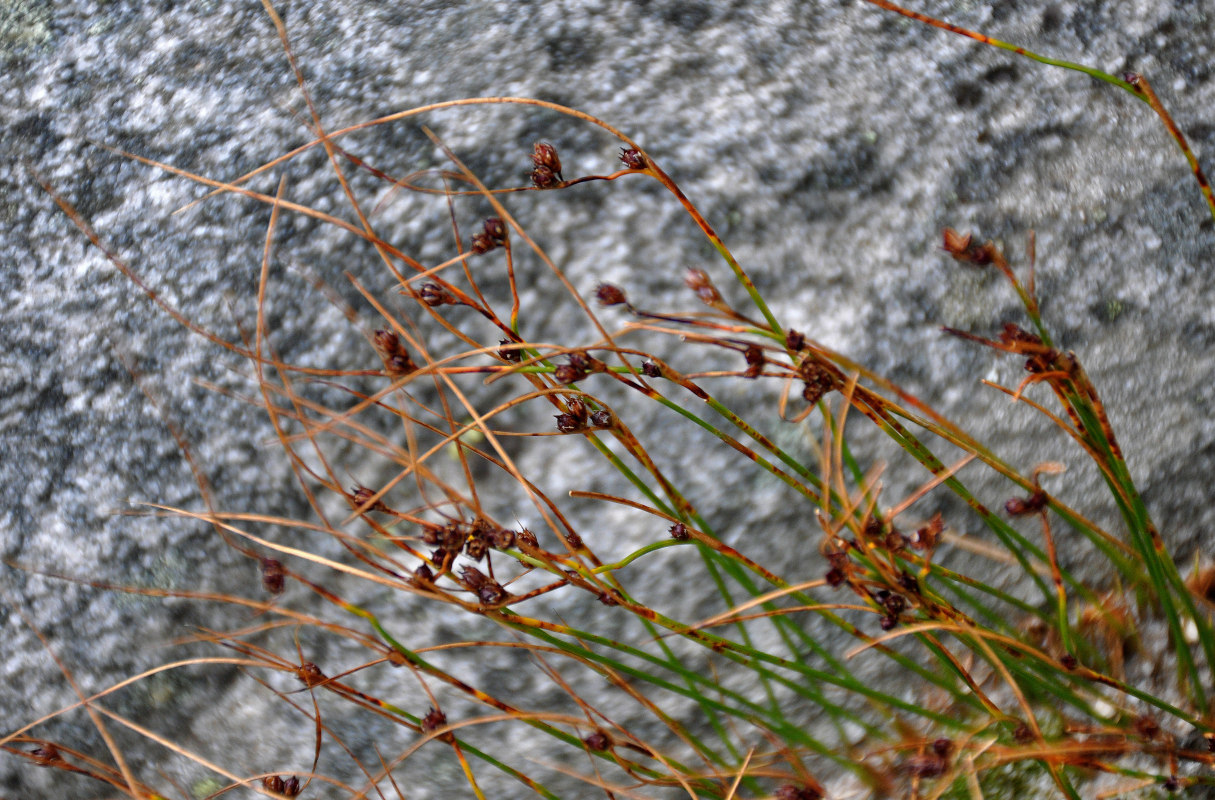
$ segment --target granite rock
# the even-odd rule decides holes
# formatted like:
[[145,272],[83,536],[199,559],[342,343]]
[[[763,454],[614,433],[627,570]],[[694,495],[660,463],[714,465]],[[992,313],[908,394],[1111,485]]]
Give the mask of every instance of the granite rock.
[[[1045,317],[1100,387],[1144,495],[1174,551],[1184,560],[1209,550],[1208,474],[1214,469],[1212,221],[1180,154],[1148,107],[1077,72],[1052,69],[856,2],[557,2],[348,2],[279,4],[322,121],[331,129],[425,103],[470,96],[527,95],[583,108],[636,137],[703,210],[786,323],[901,383],[993,441],[1021,469],[1051,457],[1075,463],[1079,507],[1115,525],[1097,475],[1083,471],[1076,451],[1045,443],[1042,424],[977,382],[985,376],[1015,383],[1018,364],[940,334],[942,324],[991,334],[1015,310],[1012,295],[994,277],[962,271],[939,252],[939,231],[948,225],[1001,241],[1021,266],[1027,232],[1037,231],[1037,272]],[[172,217],[201,187],[115,153],[113,147],[223,181],[311,140],[304,104],[271,21],[258,3],[221,0],[184,4],[31,1],[0,10],[0,334],[0,550],[23,569],[2,568],[0,685],[5,731],[76,700],[34,629],[88,693],[167,660],[165,644],[203,628],[229,629],[258,622],[223,605],[122,594],[38,574],[180,591],[256,593],[257,571],[204,524],[181,518],[128,514],[148,503],[202,510],[202,495],[172,431],[179,432],[222,509],[300,517],[310,511],[262,413],[203,384],[248,394],[249,376],[153,306],[57,209],[34,175],[54,186],[164,301],[234,342],[251,325],[268,207],[243,198],[216,198]],[[933,3],[922,9],[1038,51],[1115,72],[1131,69],[1147,74],[1206,164],[1215,143],[1209,9],[1193,1]],[[733,301],[745,300],[674,201],[638,181],[511,198],[510,207],[584,293],[607,279],[654,306],[688,307],[683,267],[710,268]],[[113,709],[243,774],[308,769],[313,730],[235,666],[165,672],[107,700]],[[344,146],[392,173],[443,165],[442,155],[420,130],[424,121],[491,186],[524,183],[533,140],[558,144],[567,175],[612,170],[617,143],[586,125],[530,108],[499,106],[431,114],[349,137]],[[356,303],[345,269],[387,296],[393,284],[366,245],[312,219],[285,214],[277,231],[269,325],[284,359],[338,365],[373,356],[360,332],[308,286],[316,274]],[[728,457],[691,433],[668,433],[661,418],[634,423],[669,438],[659,451],[676,463],[696,456],[685,485],[729,540],[797,577],[823,570],[794,501],[762,478],[734,475]],[[393,191],[366,172],[351,171],[356,192],[377,198],[376,229],[427,264],[451,255],[445,206]],[[271,194],[281,173],[291,199],[336,214],[344,200],[319,149],[254,185]],[[0,793],[13,796],[109,797],[103,788],[6,757],[0,761]],[[614,488],[588,449],[570,447],[558,471],[540,454],[520,453],[520,465],[551,490]],[[536,329],[584,327],[541,264],[522,262],[519,272]],[[133,762],[161,767],[191,791],[206,793],[202,772],[121,729],[115,732]],[[525,661],[497,655],[481,665],[504,694],[554,691]],[[632,514],[583,511],[582,520],[619,539],[611,553],[656,535]],[[463,778],[448,760],[431,758],[409,797],[460,795]],[[86,716],[77,709],[50,728],[103,752]],[[346,734],[354,752],[396,743],[387,724]],[[775,394],[746,386],[727,397],[772,419]],[[427,631],[471,623],[419,605],[407,617]],[[887,497],[897,498],[925,479],[913,467],[886,474]],[[693,618],[705,593],[681,586],[671,608]],[[316,663],[345,663],[342,649],[305,640]],[[791,449],[806,448],[798,429],[773,427]],[[353,479],[374,481],[348,453]],[[282,602],[307,604],[307,592],[292,590]],[[877,458],[897,457],[862,439]]]

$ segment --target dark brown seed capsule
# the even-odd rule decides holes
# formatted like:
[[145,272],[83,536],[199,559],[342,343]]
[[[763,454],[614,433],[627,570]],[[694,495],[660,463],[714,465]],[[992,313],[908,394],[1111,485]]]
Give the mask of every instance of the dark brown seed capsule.
[[836,388],[836,380],[832,372],[808,355],[798,366],[799,377],[803,380],[804,384],[802,395],[807,402],[812,404],[816,403],[827,393]]
[[822,800],[823,796],[821,792],[815,788],[790,784],[786,784],[779,787],[776,791],[775,800]]
[[299,795],[302,790],[302,787],[299,778],[295,776],[292,776],[284,780],[283,794],[289,797],[295,797]]
[[538,549],[538,541],[536,535],[528,529],[523,529],[515,534],[516,544],[525,550],[530,549]]
[[906,600],[903,596],[896,594],[890,594],[882,600],[882,604],[889,614],[896,617],[904,611],[906,607]]
[[408,374],[416,370],[416,366],[406,349],[402,346],[396,333],[385,330],[376,330],[373,336],[373,343],[384,363],[388,374],[395,377]]
[[1069,653],[1065,653],[1060,659],[1060,664],[1066,669],[1070,671],[1076,669],[1078,665],[1078,662],[1075,656]]
[[557,176],[550,168],[542,166],[538,166],[532,172],[530,177],[533,184],[536,188],[543,189],[549,189],[554,188],[560,185],[560,181]]
[[749,345],[744,352],[744,356],[748,366],[743,375],[745,378],[752,379],[758,378],[762,373],[766,360],[763,349],[757,345]]
[[263,588],[268,592],[275,595],[281,594],[284,590],[286,573],[282,563],[274,558],[262,558],[260,564],[261,577]]
[[350,501],[354,509],[366,511],[370,510],[379,511],[383,511],[387,509],[381,500],[372,503],[372,498],[376,495],[375,491],[367,487],[355,486],[351,491]]
[[466,564],[461,570],[461,578],[471,589],[475,590],[489,582],[489,578],[477,568]]
[[490,217],[485,220],[483,224],[483,232],[490,240],[499,245],[504,245],[508,237],[508,229],[503,220],[497,217]]
[[571,433],[578,432],[585,429],[585,421],[569,413],[555,415],[557,429],[563,433]]
[[480,534],[474,531],[469,536],[465,544],[464,549],[465,554],[474,561],[478,561],[482,560],[488,551],[490,544],[489,540],[484,534]]
[[1162,786],[1167,792],[1171,793],[1179,791],[1183,786],[1181,780],[1175,775],[1171,776],[1163,782]]
[[1044,491],[1038,490],[1027,498],[1010,498],[1005,504],[1005,510],[1011,517],[1024,516],[1036,513],[1045,508],[1048,502],[1048,496]]
[[516,343],[509,339],[505,338],[499,340],[500,349],[496,352],[503,360],[514,363],[520,363],[523,359],[523,353],[521,349],[515,345]]
[[536,142],[533,146],[532,162],[535,167],[539,168],[543,167],[549,170],[560,179],[562,171],[561,163],[556,150],[552,144],[545,142]]
[[397,353],[400,349],[400,345],[399,338],[395,332],[384,330],[376,330],[373,335],[373,343],[377,350],[386,355]]
[[428,565],[422,564],[414,570],[412,577],[414,584],[427,585],[433,582],[434,576]]
[[431,707],[423,718],[421,723],[421,727],[424,732],[429,733],[442,727],[447,724],[447,717],[441,710]]
[[629,169],[646,169],[646,160],[643,154],[635,148],[628,148],[622,147],[619,158],[623,165]]
[[574,351],[569,354],[569,363],[577,369],[587,374],[603,371],[607,366],[602,362],[583,351]]
[[508,596],[506,590],[499,584],[491,581],[480,587],[475,591],[480,602],[485,605],[493,605],[503,602]]
[[575,532],[569,531],[565,533],[564,537],[569,547],[574,550],[578,550],[583,549],[584,545],[582,538]]
[[498,247],[505,246],[507,242],[508,234],[507,226],[500,218],[492,217],[485,220],[482,231],[473,235],[471,248],[474,253],[481,254],[488,252]]
[[611,412],[605,409],[594,412],[589,419],[593,425],[599,428],[610,428],[613,424],[613,417]]
[[661,377],[661,369],[654,361],[647,361],[642,364],[641,373],[647,377],[656,378]]
[[684,281],[686,286],[694,291],[700,300],[707,305],[716,305],[721,303],[722,299],[720,294],[705,271],[694,268],[688,268],[685,273]]
[[883,631],[889,631],[898,625],[898,616],[888,615],[881,617],[880,626]]
[[595,293],[596,299],[601,306],[612,306],[628,303],[627,298],[623,290],[613,284],[602,283],[597,286]]
[[832,588],[837,588],[845,582],[846,578],[845,573],[839,568],[833,567],[826,573],[825,578],[828,585]]
[[619,605],[619,601],[614,594],[608,591],[599,592],[598,598],[599,602],[606,606],[614,606]]
[[611,743],[609,738],[603,731],[596,731],[583,739],[584,744],[590,749],[594,751],[602,751],[607,749]]
[[[421,721],[421,728],[424,733],[430,733],[447,725],[448,721],[446,715],[437,708],[431,707]],[[440,741],[449,742],[454,742],[454,733],[449,731],[441,734],[437,737]]]
[[793,329],[789,329],[786,333],[786,348],[791,351],[798,352],[804,349],[805,345],[805,335]]
[[583,401],[575,397],[571,398],[566,401],[566,406],[570,415],[579,420],[585,420],[588,415],[587,407]]
[[283,779],[278,775],[273,775],[262,778],[262,785],[267,790],[279,794],[283,794],[284,784]]
[[515,541],[515,533],[511,530],[499,528],[493,531],[489,534],[490,545],[496,549],[505,549],[514,545]]
[[40,766],[51,766],[60,762],[62,758],[56,746],[50,742],[46,742],[29,752],[33,756],[35,763]]
[[325,682],[327,678],[317,665],[311,662],[306,662],[300,668],[297,673],[298,679],[308,687],[314,687]]
[[669,528],[670,536],[676,540],[681,541],[690,539],[690,533],[689,533],[686,525],[682,522],[677,522]]
[[944,523],[941,515],[938,511],[925,525],[918,529],[910,538],[910,545],[917,550],[931,550],[935,548],[939,540],[940,535],[944,529]]
[[571,364],[560,364],[555,369],[553,374],[556,381],[563,385],[569,385],[581,379],[585,375]]
[[455,298],[438,284],[431,282],[426,282],[418,289],[418,295],[421,300],[429,306],[433,307],[455,303]]

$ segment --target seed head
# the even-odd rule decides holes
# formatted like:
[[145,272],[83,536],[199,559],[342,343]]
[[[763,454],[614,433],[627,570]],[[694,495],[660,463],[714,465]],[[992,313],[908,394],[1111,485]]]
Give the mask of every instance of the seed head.
[[504,222],[500,218],[492,217],[484,221],[482,231],[472,236],[470,249],[476,254],[484,254],[507,243],[508,230]]
[[583,739],[584,744],[590,749],[594,751],[602,751],[607,749],[611,743],[609,737],[602,731],[596,731]]
[[559,179],[561,179],[561,163],[556,150],[552,144],[545,142],[536,142],[533,146],[532,162],[537,169],[541,168],[545,168],[549,170]]
[[421,300],[429,306],[436,307],[441,305],[452,304],[456,302],[454,297],[437,283],[427,282],[422,285],[418,291],[418,295]]
[[804,334],[793,329],[789,329],[786,333],[786,348],[791,351],[798,352],[805,348],[805,338]]
[[720,294],[705,271],[697,268],[688,268],[685,273],[684,280],[686,286],[694,291],[700,300],[707,305],[714,306],[722,303],[722,299]]
[[531,172],[531,181],[536,188],[543,189],[550,189],[559,186],[561,182],[555,173],[549,168],[545,166],[538,166]]
[[766,358],[763,350],[760,346],[753,344],[748,346],[744,352],[744,356],[748,366],[742,375],[746,378],[751,379],[759,378],[766,362]]
[[286,574],[282,562],[272,558],[262,558],[260,564],[261,577],[263,588],[268,592],[274,595],[280,594],[284,591]]
[[645,169],[647,166],[646,158],[640,151],[635,148],[628,148],[622,147],[619,158],[624,166],[629,169]]
[[628,300],[623,290],[614,285],[605,283],[600,283],[595,290],[595,296],[600,305],[605,306],[611,306],[623,304],[627,304]]
[[978,266],[984,266],[992,263],[1001,257],[994,243],[989,241],[980,246],[973,242],[971,234],[961,234],[954,230],[946,228],[943,235],[943,248],[957,261]]
[[517,344],[507,337],[499,340],[500,349],[496,352],[503,360],[514,363],[520,363],[523,359],[523,351],[518,347],[512,347],[512,345]]
[[687,527],[683,522],[677,522],[669,528],[669,532],[672,538],[678,541],[688,540],[690,537]]

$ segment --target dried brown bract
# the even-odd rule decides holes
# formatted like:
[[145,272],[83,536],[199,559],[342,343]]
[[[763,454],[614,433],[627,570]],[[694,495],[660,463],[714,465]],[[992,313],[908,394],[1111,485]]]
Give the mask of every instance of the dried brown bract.
[[957,261],[978,266],[988,265],[1001,257],[993,242],[988,241],[981,245],[974,243],[971,234],[962,234],[952,229],[947,228],[944,232],[943,239],[943,248]]

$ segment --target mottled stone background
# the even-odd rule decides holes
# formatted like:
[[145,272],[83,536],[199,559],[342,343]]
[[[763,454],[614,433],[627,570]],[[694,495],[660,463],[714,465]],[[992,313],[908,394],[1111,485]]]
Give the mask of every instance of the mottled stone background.
[[[1148,503],[1172,547],[1184,558],[1208,546],[1210,475],[1215,464],[1211,218],[1177,149],[1147,106],[1077,72],[1050,69],[854,1],[365,2],[279,4],[322,118],[331,129],[415,105],[465,96],[527,95],[577,106],[610,121],[643,143],[717,227],[785,322],[854,357],[964,420],[1023,470],[1048,457],[1068,460],[1075,507],[1106,521],[1111,509],[1074,449],[1043,443],[1041,423],[977,383],[983,376],[1015,383],[1020,365],[941,335],[941,324],[991,333],[1017,312],[1010,291],[993,277],[956,268],[939,253],[939,230],[948,225],[1002,240],[1017,260],[1035,229],[1044,315],[1064,345],[1077,351],[1102,392]],[[0,4],[0,536],[4,558],[34,568],[131,585],[256,594],[255,571],[201,523],[124,515],[139,500],[201,509],[198,489],[156,406],[182,430],[224,508],[301,516],[308,510],[262,414],[197,382],[251,391],[233,362],[156,310],[63,216],[31,176],[31,167],[61,191],[149,284],[192,318],[235,340],[234,317],[249,326],[268,208],[243,199],[219,199],[171,218],[200,188],[97,147],[108,144],[217,178],[231,178],[308,140],[303,104],[271,22],[258,2],[141,3],[7,0]],[[202,626],[238,628],[249,614],[206,604],[142,599],[2,568],[0,704],[4,732],[75,699],[18,608],[89,692],[173,657],[163,645]],[[1209,2],[1016,2],[927,2],[916,8],[1053,56],[1147,74],[1208,167],[1215,137]],[[612,279],[651,307],[691,305],[679,278],[689,264],[711,269],[732,300],[745,300],[677,205],[655,186],[635,181],[511,199],[511,208],[583,292]],[[308,769],[312,734],[305,720],[236,670],[196,669],[156,677],[113,699],[112,707],[243,774]],[[822,572],[802,506],[697,437],[640,406],[630,424],[666,438],[655,451],[688,471],[689,492],[727,538],[799,579]],[[285,359],[339,366],[375,361],[363,337],[309,288],[300,272],[319,275],[354,298],[341,273],[348,268],[390,296],[376,259],[347,235],[288,214],[280,225],[270,322]],[[616,144],[584,124],[523,108],[496,107],[424,119],[492,185],[524,182],[531,143],[542,137],[560,146],[567,176],[611,170]],[[429,264],[450,255],[450,229],[443,204],[403,195],[387,198],[375,221],[384,237]],[[415,120],[349,139],[351,150],[395,174],[443,163]],[[549,451],[520,451],[521,465],[553,491],[614,486],[587,446],[570,443],[556,471]],[[590,337],[544,268],[524,258],[520,267],[532,330]],[[109,797],[100,786],[2,757],[2,796]],[[319,150],[287,169],[289,197],[338,214],[345,203]],[[411,798],[467,795],[452,759],[434,746],[404,772]],[[634,514],[582,511],[599,548],[612,553],[662,533]],[[135,766],[205,793],[201,771],[119,733]],[[483,662],[502,693],[554,691],[527,662],[490,655]],[[361,757],[402,750],[405,740],[385,724],[343,731]],[[774,419],[773,393],[748,384],[723,396],[761,421]],[[396,599],[423,631],[469,623]],[[49,731],[101,747],[78,710]],[[890,470],[887,502],[924,479],[921,471]],[[709,587],[689,586],[670,601],[690,619]],[[417,712],[427,704],[410,677],[393,694]],[[307,655],[333,671],[350,660],[319,645]],[[801,429],[770,425],[795,452],[806,450]],[[360,173],[355,187],[366,196],[387,197],[385,186]],[[658,561],[635,584],[668,581],[670,562]],[[329,751],[323,768],[351,778],[349,762]],[[340,467],[359,480],[374,480],[354,458]],[[486,493],[512,488],[490,473]],[[309,601],[294,588],[283,603]]]

